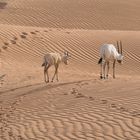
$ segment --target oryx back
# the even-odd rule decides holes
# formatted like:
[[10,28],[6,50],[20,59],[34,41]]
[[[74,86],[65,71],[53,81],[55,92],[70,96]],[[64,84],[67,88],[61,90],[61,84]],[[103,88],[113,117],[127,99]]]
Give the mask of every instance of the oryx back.
[[107,60],[112,60],[116,59],[116,58],[118,55],[118,53],[115,46],[112,44],[103,44],[105,45],[101,46],[100,53],[102,59]]
[[59,53],[47,53],[44,57],[44,61],[42,65],[42,66],[49,65],[51,65],[49,66],[57,64],[61,61],[61,57]]

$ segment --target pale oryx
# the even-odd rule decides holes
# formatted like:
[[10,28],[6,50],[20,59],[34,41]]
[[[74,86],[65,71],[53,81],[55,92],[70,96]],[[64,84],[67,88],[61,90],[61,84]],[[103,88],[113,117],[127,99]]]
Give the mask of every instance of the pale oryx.
[[[58,82],[58,68],[60,63],[63,62],[67,65],[68,64],[68,60],[70,56],[68,52],[64,52],[64,54],[60,55],[62,54],[56,53],[47,53],[44,57],[43,63],[42,66],[44,66],[44,79],[47,84],[49,81],[49,77],[48,70],[50,67],[50,66],[54,65],[55,69],[54,75],[53,76],[51,81],[52,83],[56,75],[56,79]],[[46,73],[47,75],[47,81],[46,78]]]
[[[108,78],[109,69],[109,65],[110,61],[113,61],[113,78],[115,78],[115,65],[116,61],[121,64],[122,64],[123,58],[124,57],[122,53],[122,43],[120,40],[120,46],[117,40],[117,44],[118,52],[116,48],[113,44],[103,44],[105,45],[101,46],[100,51],[100,58],[98,62],[98,64],[101,64],[101,68],[100,77],[102,79]],[[107,70],[105,73],[106,64],[107,66]]]

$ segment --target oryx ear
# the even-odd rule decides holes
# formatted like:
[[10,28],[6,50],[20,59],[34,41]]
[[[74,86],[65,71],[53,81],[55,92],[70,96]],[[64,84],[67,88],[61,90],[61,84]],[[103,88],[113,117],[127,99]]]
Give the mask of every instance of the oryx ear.
[[117,40],[117,46],[118,54],[120,52],[119,49],[119,42]]
[[122,55],[122,42],[120,40],[120,52]]

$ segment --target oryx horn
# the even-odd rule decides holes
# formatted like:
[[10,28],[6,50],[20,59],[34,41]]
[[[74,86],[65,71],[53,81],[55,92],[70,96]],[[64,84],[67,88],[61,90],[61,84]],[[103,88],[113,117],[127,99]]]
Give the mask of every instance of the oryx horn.
[[122,54],[122,42],[120,40],[120,50],[121,52],[120,53]]
[[119,52],[119,42],[117,40],[117,44],[118,54]]

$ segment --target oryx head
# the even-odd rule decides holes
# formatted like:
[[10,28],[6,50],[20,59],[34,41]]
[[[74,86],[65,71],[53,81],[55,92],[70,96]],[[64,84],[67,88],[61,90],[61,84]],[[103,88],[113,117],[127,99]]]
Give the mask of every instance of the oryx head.
[[119,54],[117,58],[117,62],[121,64],[123,63],[123,56],[124,58],[122,51],[122,42],[120,40],[120,44],[117,40],[117,44],[118,54]]
[[69,51],[64,51],[64,53],[62,57],[62,61],[65,62],[63,63],[67,65],[68,63],[68,61],[71,56],[68,52]]

